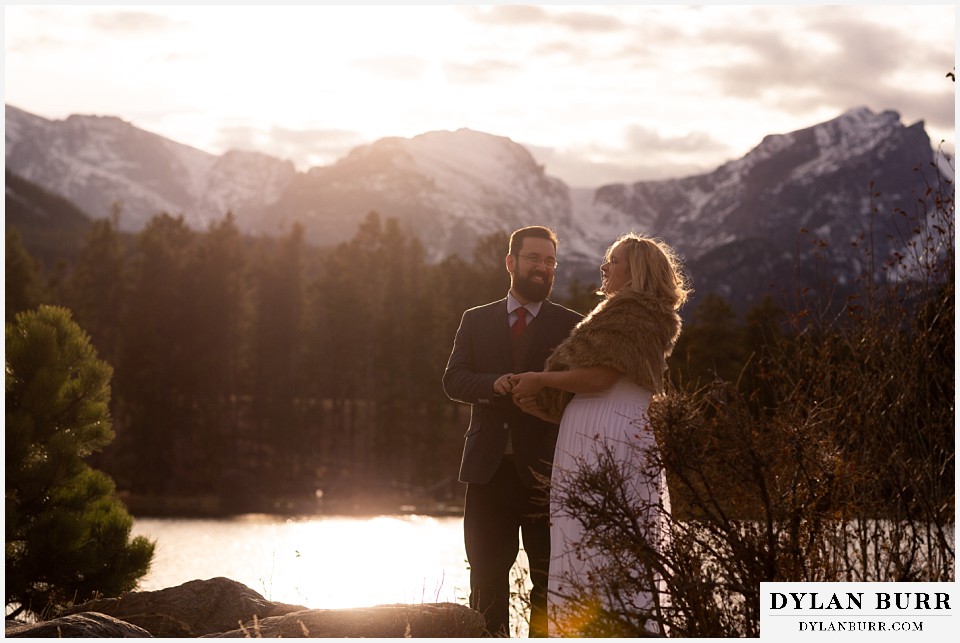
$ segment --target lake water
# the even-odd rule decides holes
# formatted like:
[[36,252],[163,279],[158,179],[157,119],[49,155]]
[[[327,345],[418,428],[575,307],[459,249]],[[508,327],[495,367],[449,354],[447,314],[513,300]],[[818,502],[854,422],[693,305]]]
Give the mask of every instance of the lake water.
[[262,515],[250,515],[224,519],[135,519],[132,533],[157,542],[152,570],[141,581],[138,590],[149,591],[175,586],[191,580],[223,576],[244,584],[268,599],[318,609],[355,607],[389,603],[453,602],[467,605],[469,577],[462,537],[462,518],[417,516],[333,517],[310,516],[290,518]]

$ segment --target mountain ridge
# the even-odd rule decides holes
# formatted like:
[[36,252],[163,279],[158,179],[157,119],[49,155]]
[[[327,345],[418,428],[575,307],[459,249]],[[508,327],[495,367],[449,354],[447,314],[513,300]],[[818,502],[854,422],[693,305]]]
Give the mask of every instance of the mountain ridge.
[[[742,158],[729,161],[710,172],[680,178],[607,184],[593,188],[572,188],[546,172],[525,147],[506,137],[466,129],[430,131],[410,138],[389,137],[355,148],[335,163],[298,172],[290,162],[252,151],[233,151],[217,156],[142,130],[116,117],[73,115],[62,121],[51,121],[6,105],[6,156],[8,169],[50,191],[68,197],[93,217],[108,216],[115,201],[123,201],[122,227],[135,232],[157,213],[182,214],[189,226],[203,228],[231,211],[242,232],[280,234],[295,221],[303,225],[309,242],[325,246],[348,240],[370,210],[398,220],[404,229],[420,237],[433,261],[455,252],[469,259],[476,238],[534,223],[556,228],[563,242],[562,278],[596,279],[596,265],[605,248],[622,232],[639,231],[666,239],[698,270],[698,290],[735,294],[738,279],[751,278],[749,267],[731,265],[737,256],[762,262],[777,275],[808,260],[812,250],[801,248],[804,233],[838,249],[846,246],[869,226],[870,213],[906,209],[926,189],[914,169],[936,162],[922,121],[905,127],[896,112],[856,107],[828,121],[785,134],[770,134]],[[837,254],[828,265],[843,280],[852,280],[859,268]],[[892,253],[894,244],[881,240],[881,253]],[[881,236],[895,232],[881,226]],[[752,292],[745,305],[760,296]]]

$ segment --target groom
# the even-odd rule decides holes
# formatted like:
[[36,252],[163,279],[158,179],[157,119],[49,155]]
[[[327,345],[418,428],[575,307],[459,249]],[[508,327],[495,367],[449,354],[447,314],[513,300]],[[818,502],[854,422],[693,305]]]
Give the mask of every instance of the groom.
[[549,494],[541,480],[549,479],[558,426],[523,412],[511,401],[509,375],[542,370],[547,357],[581,319],[580,314],[548,301],[557,263],[557,237],[551,229],[532,225],[512,233],[505,263],[512,282],[506,298],[464,312],[443,378],[444,391],[451,399],[471,405],[471,420],[466,435],[459,480],[467,484],[464,512],[464,539],[470,571],[470,606],[485,615],[487,631],[492,636],[509,636],[510,570],[519,554],[519,532],[530,563],[530,576],[532,583],[530,637],[547,636],[546,606],[548,570],[550,557]]

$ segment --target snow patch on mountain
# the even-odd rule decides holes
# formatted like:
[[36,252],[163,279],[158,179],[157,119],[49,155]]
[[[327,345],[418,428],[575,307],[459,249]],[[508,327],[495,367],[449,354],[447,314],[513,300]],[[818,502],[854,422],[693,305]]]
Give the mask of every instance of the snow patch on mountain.
[[166,139],[162,141],[163,149],[170,155],[170,169],[181,167],[186,180],[185,185],[187,193],[194,199],[202,198],[208,181],[207,177],[218,161],[218,157],[198,149]]
[[199,221],[206,225],[220,219],[228,212],[242,215],[257,209],[262,205],[276,202],[297,174],[292,162],[278,160],[262,153],[249,151],[230,151],[219,157],[200,175],[203,181],[197,203]]
[[[415,234],[422,235],[424,222],[429,217],[430,243],[425,244],[429,258],[439,260],[451,252],[460,252],[478,237],[533,224],[568,227],[571,223],[570,191],[562,181],[546,175],[527,149],[507,138],[463,128],[455,131],[433,131],[410,138],[390,137],[352,150],[348,156],[328,168],[316,168],[307,173],[313,182],[317,202],[355,199],[358,194],[366,194],[364,200],[385,216],[398,216]],[[334,225],[323,216],[327,230]]]
[[[309,242],[330,245],[349,239],[370,210],[398,220],[403,230],[419,236],[432,261],[456,252],[468,258],[477,238],[535,224],[551,226],[561,238],[561,268],[593,277],[605,249],[622,233],[634,231],[658,236],[674,246],[687,260],[699,262],[701,288],[733,293],[744,279],[760,280],[801,260],[796,254],[812,239],[798,237],[801,228],[839,248],[856,239],[872,212],[914,207],[920,187],[911,167],[934,158],[921,122],[905,128],[895,112],[874,113],[862,106],[829,121],[790,133],[769,135],[742,158],[725,163],[712,172],[680,178],[572,189],[546,173],[526,149],[508,138],[467,129],[428,132],[411,138],[390,137],[356,148],[334,164],[297,173],[291,163],[252,151],[232,151],[218,157],[149,133],[114,117],[72,116],[64,121],[45,120],[7,105],[6,112],[7,168],[51,191],[63,195],[95,217],[107,216],[115,200],[124,202],[123,225],[135,231],[160,211],[183,215],[189,226],[202,229],[231,211],[242,232],[277,234],[288,222],[302,222]],[[876,179],[887,193],[875,203],[870,187]],[[853,268],[838,263],[837,277],[850,280]],[[950,163],[944,173],[952,181]]]
[[253,152],[232,152],[219,157],[142,130],[123,120],[112,116],[72,115],[63,120],[43,119],[7,104],[5,111],[6,165],[11,171],[71,200],[93,217],[109,216],[115,204],[121,204],[121,227],[134,231],[141,229],[151,217],[161,213],[183,216],[189,226],[200,228],[234,210],[259,212],[269,199],[276,199],[296,176],[291,163]]

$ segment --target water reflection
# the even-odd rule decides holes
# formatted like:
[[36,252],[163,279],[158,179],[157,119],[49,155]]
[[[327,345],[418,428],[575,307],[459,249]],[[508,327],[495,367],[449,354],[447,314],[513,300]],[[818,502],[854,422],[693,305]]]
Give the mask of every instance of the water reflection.
[[469,578],[463,545],[461,518],[412,516],[278,518],[273,516],[252,515],[228,519],[136,519],[133,529],[134,535],[143,535],[157,542],[153,567],[137,589],[148,591],[174,586],[190,580],[225,576],[256,590],[269,600],[302,605],[311,608],[344,608],[388,603],[449,602],[467,603]]

